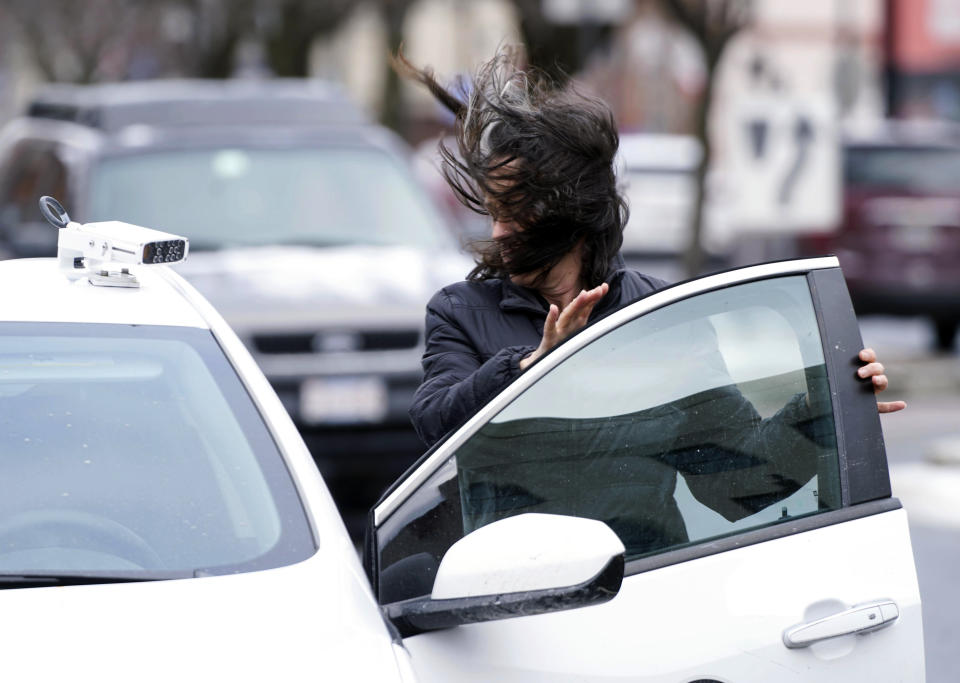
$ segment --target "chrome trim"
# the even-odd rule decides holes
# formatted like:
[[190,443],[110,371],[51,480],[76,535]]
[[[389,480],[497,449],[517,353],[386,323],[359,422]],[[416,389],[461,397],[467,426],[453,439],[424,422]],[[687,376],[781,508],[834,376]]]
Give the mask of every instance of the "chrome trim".
[[880,599],[865,603],[861,603],[819,619],[799,623],[785,629],[782,634],[782,641],[787,648],[794,649],[805,648],[822,641],[849,635],[863,635],[890,626],[899,619],[900,613],[898,605],[892,599]]
[[784,275],[805,273],[813,270],[839,268],[837,257],[829,256],[761,264],[724,272],[681,283],[658,291],[613,313],[567,341],[527,371],[474,415],[386,498],[374,511],[374,526],[378,527],[393,513],[410,491],[419,487],[443,462],[484,424],[540,378],[577,351],[610,331],[634,318],[665,305],[711,290],[755,280]]

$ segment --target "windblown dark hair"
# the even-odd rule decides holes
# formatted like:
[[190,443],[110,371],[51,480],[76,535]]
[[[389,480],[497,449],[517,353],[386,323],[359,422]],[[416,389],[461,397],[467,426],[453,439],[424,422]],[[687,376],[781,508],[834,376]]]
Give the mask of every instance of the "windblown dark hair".
[[399,73],[422,83],[455,117],[456,153],[440,143],[443,176],[461,202],[473,211],[516,223],[521,228],[502,238],[473,243],[477,264],[467,279],[478,280],[539,271],[541,277],[579,243],[583,242],[581,277],[585,287],[593,287],[604,281],[621,246],[628,209],[618,189],[613,164],[619,141],[615,121],[607,105],[570,87],[558,88],[542,73],[518,68],[519,51],[501,49],[493,59],[481,66],[470,82],[460,82],[458,90],[465,98],[440,85],[429,68],[416,68],[399,53],[392,62]]

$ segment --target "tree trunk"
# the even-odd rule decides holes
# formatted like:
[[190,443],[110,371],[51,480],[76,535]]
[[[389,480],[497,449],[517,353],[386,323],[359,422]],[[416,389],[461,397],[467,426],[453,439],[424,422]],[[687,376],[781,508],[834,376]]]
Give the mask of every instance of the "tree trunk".
[[310,51],[316,37],[328,34],[337,29],[354,8],[353,3],[343,0],[326,0],[322,3],[311,0],[288,0],[281,4],[280,12],[276,26],[265,39],[268,64],[275,75],[283,77],[307,77],[309,70]]
[[309,69],[309,57],[313,39],[313,35],[293,34],[288,31],[283,31],[279,35],[271,37],[267,42],[267,59],[270,69],[276,77],[307,77]]
[[234,66],[234,56],[238,42],[238,35],[229,35],[202,50],[195,60],[195,73],[197,77],[206,78],[224,79],[231,76]]
[[660,0],[662,6],[674,20],[694,38],[703,51],[706,72],[704,90],[695,111],[694,134],[701,146],[702,156],[695,174],[694,204],[688,244],[683,257],[684,266],[688,276],[693,277],[700,275],[707,264],[707,253],[703,244],[703,238],[705,218],[706,182],[712,159],[709,126],[713,95],[718,66],[727,47],[734,36],[749,24],[753,0]]
[[564,84],[571,75],[581,70],[587,63],[592,52],[602,45],[608,44],[613,29],[612,25],[584,23],[563,25],[550,22],[544,14],[541,0],[512,0],[519,16],[519,26],[529,65],[540,69],[558,84]]
[[[385,64],[383,96],[380,121],[403,137],[407,132],[408,120],[407,120],[401,80],[398,74],[392,67],[389,60],[384,60]],[[408,0],[393,0],[383,5],[383,14],[387,35],[387,47],[390,54],[396,54],[401,46],[403,39],[403,25],[408,5]]]
[[705,87],[695,111],[694,124],[694,134],[700,145],[702,153],[694,178],[693,214],[691,218],[689,240],[684,255],[684,269],[688,277],[696,277],[704,272],[707,256],[703,241],[707,177],[712,159],[712,148],[709,132],[709,125],[716,64],[708,60]]

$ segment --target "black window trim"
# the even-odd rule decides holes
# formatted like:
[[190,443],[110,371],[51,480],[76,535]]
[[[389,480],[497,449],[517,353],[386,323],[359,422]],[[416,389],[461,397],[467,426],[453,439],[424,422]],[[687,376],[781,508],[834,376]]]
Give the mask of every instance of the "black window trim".
[[858,357],[859,351],[864,347],[856,317],[841,270],[837,268],[811,271],[807,277],[820,330],[832,399],[841,477],[841,505],[845,507],[892,496],[888,465],[872,381],[859,378],[856,371],[862,364]]

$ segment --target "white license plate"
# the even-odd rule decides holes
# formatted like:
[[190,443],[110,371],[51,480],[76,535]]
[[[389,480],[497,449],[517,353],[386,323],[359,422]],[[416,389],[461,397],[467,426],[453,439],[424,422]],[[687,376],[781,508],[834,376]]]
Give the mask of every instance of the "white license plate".
[[366,423],[379,421],[386,415],[388,403],[387,389],[382,379],[375,377],[345,377],[341,378],[309,378],[302,383],[300,394],[300,408],[301,418],[307,423]]
[[939,232],[935,226],[920,225],[918,226],[901,226],[894,231],[892,236],[894,244],[902,249],[913,252],[932,252],[937,248]]

